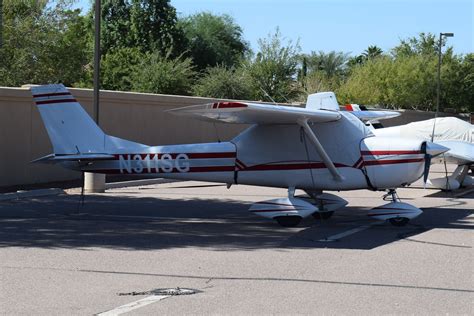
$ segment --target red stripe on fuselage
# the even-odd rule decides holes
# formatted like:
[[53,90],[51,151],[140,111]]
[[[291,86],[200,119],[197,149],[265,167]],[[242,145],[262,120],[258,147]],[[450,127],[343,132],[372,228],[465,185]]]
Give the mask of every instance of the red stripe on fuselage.
[[400,155],[415,154],[419,154],[423,153],[419,150],[377,150],[375,151],[361,151],[361,154],[364,155]]
[[380,160],[364,161],[363,165],[366,166],[392,164],[412,163],[416,163],[419,162],[424,161],[424,158],[419,158],[417,159],[410,159],[390,160]]
[[111,174],[157,174],[176,173],[180,173],[185,174],[185,173],[208,172],[234,172],[234,166],[209,166],[207,167],[190,167],[189,171],[184,172],[174,168],[169,172],[156,172],[155,168],[150,168],[150,171],[148,171],[148,168],[144,167],[141,172],[135,172],[132,167],[132,171],[130,172],[123,170],[123,172],[120,172],[120,169],[92,169],[90,170],[98,173]]
[[[247,167],[245,171],[257,171],[278,170],[287,170],[310,169],[319,169],[326,168],[325,164],[321,162],[317,162],[315,163],[309,163],[287,164],[272,164],[258,165]],[[337,167],[348,167],[348,166],[341,164],[337,163],[333,164]]]
[[217,104],[217,108],[221,109],[226,108],[246,108],[247,106],[246,104],[235,102],[220,102]]
[[154,156],[159,156],[156,158],[160,159],[166,154],[171,156],[172,159],[176,159],[177,155],[186,155],[190,159],[200,159],[223,158],[236,158],[236,152],[216,152],[214,153],[131,153],[119,154],[115,154],[115,160],[118,160],[120,156],[124,157],[129,155],[132,160],[134,156],[139,155],[141,159],[146,159],[147,155],[150,160],[156,157]]

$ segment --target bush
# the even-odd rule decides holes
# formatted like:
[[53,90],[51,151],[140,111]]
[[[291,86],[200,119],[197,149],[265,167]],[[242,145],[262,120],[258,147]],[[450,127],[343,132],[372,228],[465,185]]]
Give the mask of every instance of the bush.
[[139,65],[136,72],[133,76],[132,90],[140,92],[163,94],[171,94],[186,95],[190,92],[195,74],[192,64],[192,60],[189,58],[182,59],[181,57],[175,58],[170,58],[168,53],[165,57],[158,53],[152,53],[147,55]]
[[247,73],[241,68],[227,68],[223,66],[218,66],[216,67],[208,68],[204,76],[201,77],[193,88],[193,94],[200,96],[206,97],[248,100],[253,98],[252,88],[250,84],[250,79]]

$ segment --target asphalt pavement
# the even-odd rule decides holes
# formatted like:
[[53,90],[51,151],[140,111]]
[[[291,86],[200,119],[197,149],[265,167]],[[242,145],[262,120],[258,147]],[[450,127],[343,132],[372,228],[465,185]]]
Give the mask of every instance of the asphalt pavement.
[[[474,192],[466,188],[453,194],[425,189],[419,184],[397,191],[403,201],[421,208],[424,213],[404,227],[396,227],[370,219],[366,215],[369,209],[386,203],[381,198],[384,192],[357,191],[333,192],[349,201],[348,206],[328,220],[305,219],[297,228],[282,228],[272,221],[247,212],[249,207],[254,202],[285,196],[287,190],[237,185],[228,189],[222,184],[188,181],[112,189],[106,193],[86,196],[82,206],[78,190],[69,190],[67,194],[6,201],[0,203],[0,311],[6,315],[117,315],[123,312],[127,315],[242,314],[427,314],[434,315],[457,314],[474,314],[473,252]],[[156,289],[191,289],[196,292],[190,295],[168,296]]]

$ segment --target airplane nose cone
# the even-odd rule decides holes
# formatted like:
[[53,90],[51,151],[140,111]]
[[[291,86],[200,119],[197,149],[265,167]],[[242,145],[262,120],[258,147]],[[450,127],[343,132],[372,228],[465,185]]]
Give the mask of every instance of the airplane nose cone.
[[448,151],[450,149],[446,147],[429,141],[427,141],[426,144],[426,154],[428,154],[432,156],[436,156],[443,153]]

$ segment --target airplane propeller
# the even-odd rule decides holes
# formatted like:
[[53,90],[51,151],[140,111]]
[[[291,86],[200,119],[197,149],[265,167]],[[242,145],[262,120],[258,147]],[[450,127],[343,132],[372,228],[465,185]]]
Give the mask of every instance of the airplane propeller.
[[426,141],[422,143],[421,148],[421,153],[423,153],[425,162],[424,166],[423,177],[424,186],[426,189],[426,185],[428,178],[431,162],[432,157],[436,156],[449,150],[449,148],[443,146],[429,141]]

